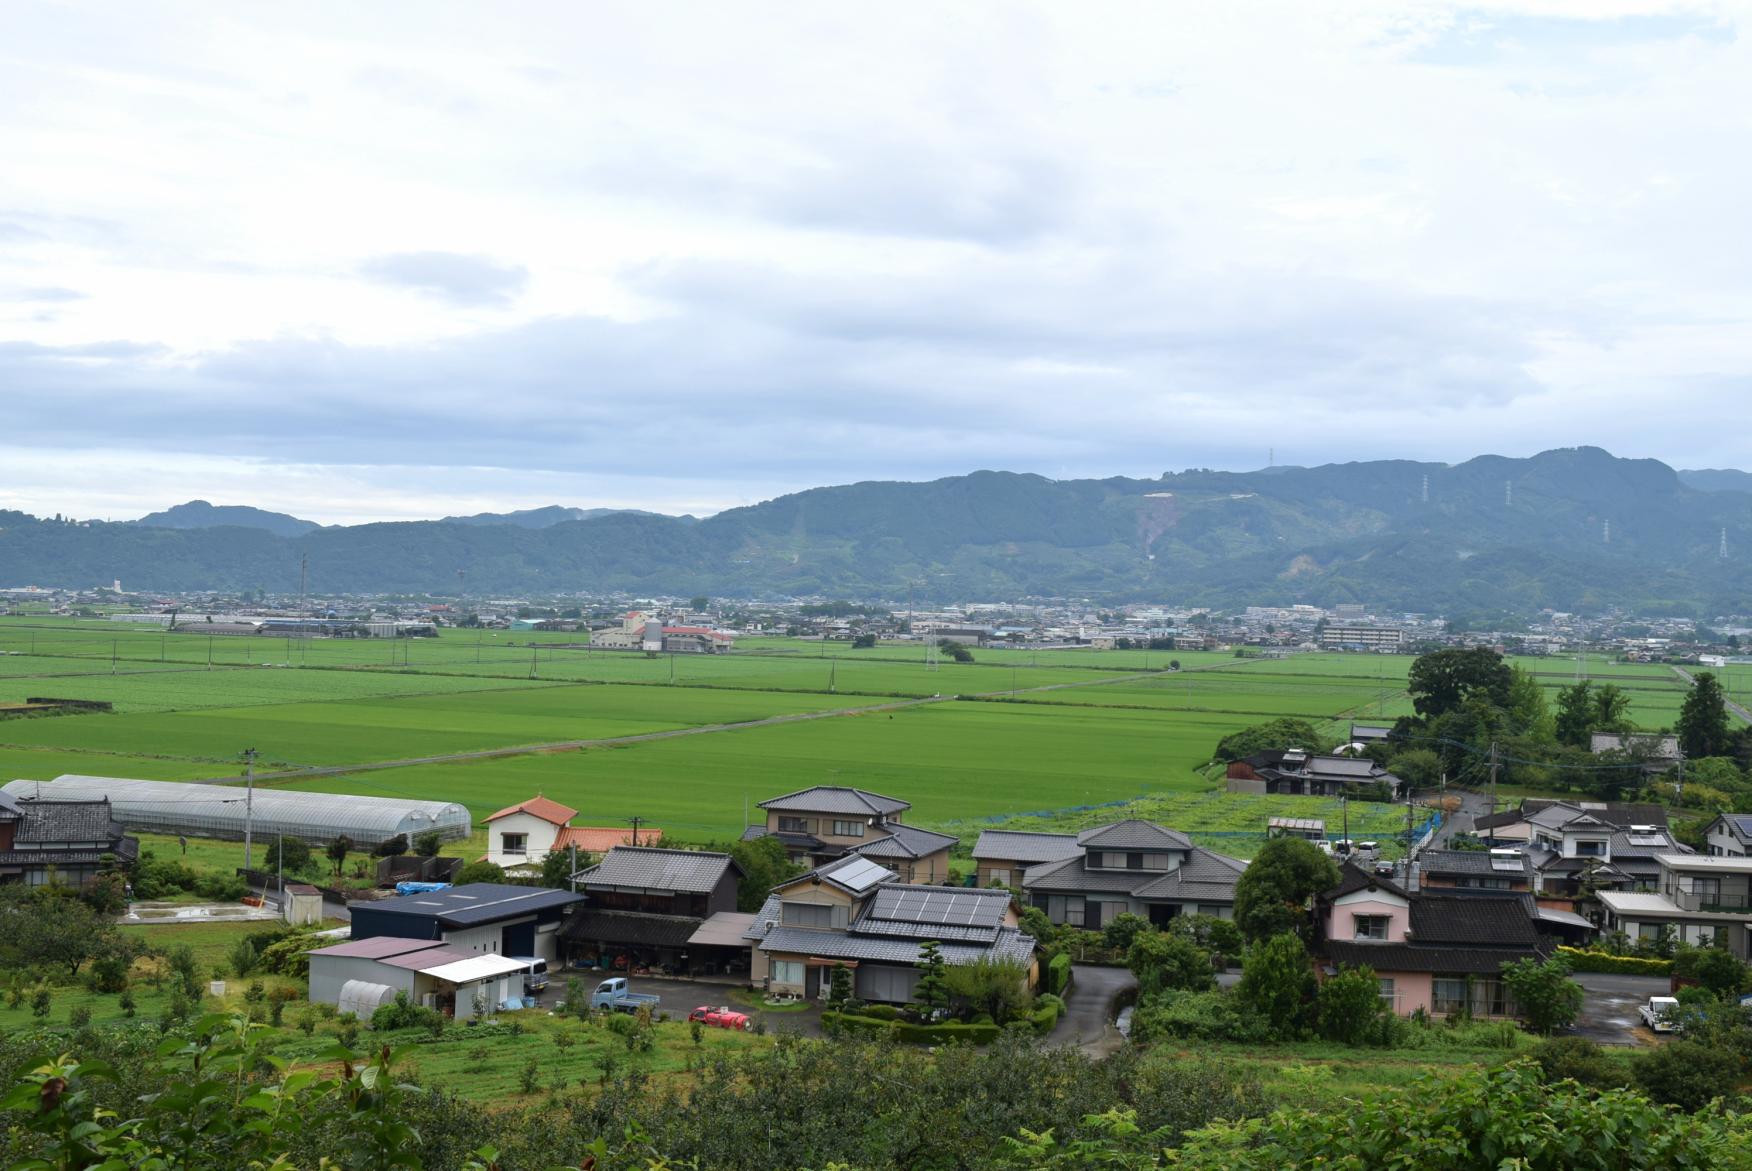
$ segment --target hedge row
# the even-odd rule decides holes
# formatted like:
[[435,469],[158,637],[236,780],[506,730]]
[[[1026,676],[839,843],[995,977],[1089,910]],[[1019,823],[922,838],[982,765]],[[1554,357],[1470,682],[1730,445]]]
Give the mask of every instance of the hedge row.
[[1060,953],[1052,957],[1047,966],[1044,981],[1045,991],[1057,996],[1063,996],[1070,985],[1072,974],[1072,962],[1069,953]]
[[1065,1007],[1063,1000],[1053,994],[1042,994],[1036,1001],[1035,1009],[1028,1016],[1029,1023],[1037,1035],[1044,1036],[1050,1034],[1056,1025]]
[[996,1040],[1002,1030],[995,1024],[971,1024],[956,1022],[927,1025],[877,1019],[865,1016],[827,1011],[822,1014],[822,1024],[830,1030],[836,1026],[854,1032],[875,1035],[889,1035],[905,1043],[940,1045],[958,1041],[978,1045],[986,1045]]
[[1580,973],[1622,974],[1665,976],[1672,974],[1672,960],[1621,955],[1593,949],[1582,949],[1560,946],[1557,950],[1558,954],[1570,962],[1572,971]]

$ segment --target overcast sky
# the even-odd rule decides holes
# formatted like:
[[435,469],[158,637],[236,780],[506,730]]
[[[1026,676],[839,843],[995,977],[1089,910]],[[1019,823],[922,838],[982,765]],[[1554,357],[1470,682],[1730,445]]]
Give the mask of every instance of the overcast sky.
[[560,504],[708,512],[819,484],[1006,468],[1069,477],[1401,457],[1454,461],[1587,443],[1684,467],[1751,466],[1745,419],[1752,400],[1752,17],[1746,5],[1281,3],[999,4],[177,4],[137,1],[0,6],[0,508],[121,519],[194,497],[274,508],[333,523]]

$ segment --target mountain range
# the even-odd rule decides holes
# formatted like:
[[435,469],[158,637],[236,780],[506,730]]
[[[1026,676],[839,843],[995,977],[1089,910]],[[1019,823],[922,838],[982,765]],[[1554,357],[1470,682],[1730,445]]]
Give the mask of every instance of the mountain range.
[[[530,528],[513,513],[441,520],[318,527],[282,514],[183,506],[169,511],[179,528],[148,523],[60,522],[0,511],[0,584],[80,586],[117,579],[139,590],[296,589],[300,555],[308,555],[313,592],[455,594],[459,568],[471,593],[495,596],[568,592],[703,593],[721,597],[823,595],[865,599],[978,600],[1059,597],[1217,605],[1366,602],[1393,609],[1462,615],[1529,614],[1546,608],[1591,613],[1610,607],[1706,617],[1752,609],[1752,494],[1719,472],[1681,473],[1664,464],[1582,446],[1521,458],[1482,456],[1456,465],[1390,460],[1232,472],[1194,469],[1150,479],[1053,480],[1033,474],[983,471],[926,482],[866,482],[807,490],[700,520],[615,510]],[[191,515],[243,517],[244,526],[185,527]]]

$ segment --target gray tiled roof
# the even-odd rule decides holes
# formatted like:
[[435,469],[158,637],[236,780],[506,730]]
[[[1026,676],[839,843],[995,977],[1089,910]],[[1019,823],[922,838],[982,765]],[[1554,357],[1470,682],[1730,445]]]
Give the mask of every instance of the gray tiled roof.
[[1515,869],[1504,869],[1495,865],[1491,853],[1477,850],[1426,850],[1417,858],[1421,874],[1452,874],[1526,880],[1529,876],[1526,856],[1519,855],[1513,860],[1516,864]]
[[705,894],[714,890],[726,873],[737,865],[728,854],[646,847],[614,846],[604,857],[600,864],[577,874],[577,880],[582,887],[622,887]]
[[1410,972],[1426,972],[1439,975],[1498,974],[1503,963],[1543,954],[1536,948],[1477,948],[1415,945],[1408,943],[1379,943],[1348,941],[1328,941],[1323,949],[1329,961],[1336,965],[1372,967],[1377,973]]
[[895,858],[918,859],[940,852],[954,845],[959,840],[954,836],[904,825],[892,825],[893,833],[853,847],[851,852],[877,858]]
[[61,801],[33,799],[19,802],[23,819],[16,832],[14,840],[19,843],[42,842],[108,842],[122,835],[122,828],[112,820],[110,803],[106,800],[90,801]]
[[776,894],[769,894],[755,915],[753,921],[742,937],[747,940],[756,941],[764,938],[768,930],[767,926],[769,922],[776,925],[781,918],[782,908],[781,898]]
[[983,830],[973,848],[972,854],[975,859],[1013,861],[1025,866],[1037,863],[1062,860],[1080,853],[1082,848],[1077,845],[1077,835],[997,830]]
[[1186,863],[1177,871],[1165,873],[1157,871],[1108,871],[1087,869],[1084,855],[1030,868],[1023,877],[1023,888],[1030,892],[1096,893],[1125,894],[1144,899],[1190,899],[1215,903],[1233,900],[1235,882],[1246,865],[1241,861],[1194,846]]
[[1115,851],[1130,850],[1186,850],[1191,848],[1193,843],[1186,835],[1151,822],[1138,819],[1129,819],[1108,825],[1087,829],[1077,835],[1077,842],[1081,847]]
[[860,789],[834,786],[816,786],[757,803],[764,809],[861,816],[889,815],[910,809],[910,803]]

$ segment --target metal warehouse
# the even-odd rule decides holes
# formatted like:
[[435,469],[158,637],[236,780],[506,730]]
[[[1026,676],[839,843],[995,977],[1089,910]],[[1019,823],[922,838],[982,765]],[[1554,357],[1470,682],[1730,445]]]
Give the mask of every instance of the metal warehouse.
[[554,965],[559,958],[556,936],[565,915],[585,901],[584,896],[563,890],[476,882],[436,891],[350,905],[353,941],[385,937],[442,942],[467,952],[541,958]]
[[316,844],[328,843],[343,834],[360,846],[370,846],[402,834],[412,836],[434,829],[447,839],[466,839],[473,826],[468,810],[460,804],[256,787],[251,800],[244,787],[73,775],[65,775],[48,782],[17,780],[4,785],[3,791],[17,797],[41,797],[60,801],[108,798],[114,819],[129,830],[242,840],[247,819],[257,842],[271,842],[277,834]]

